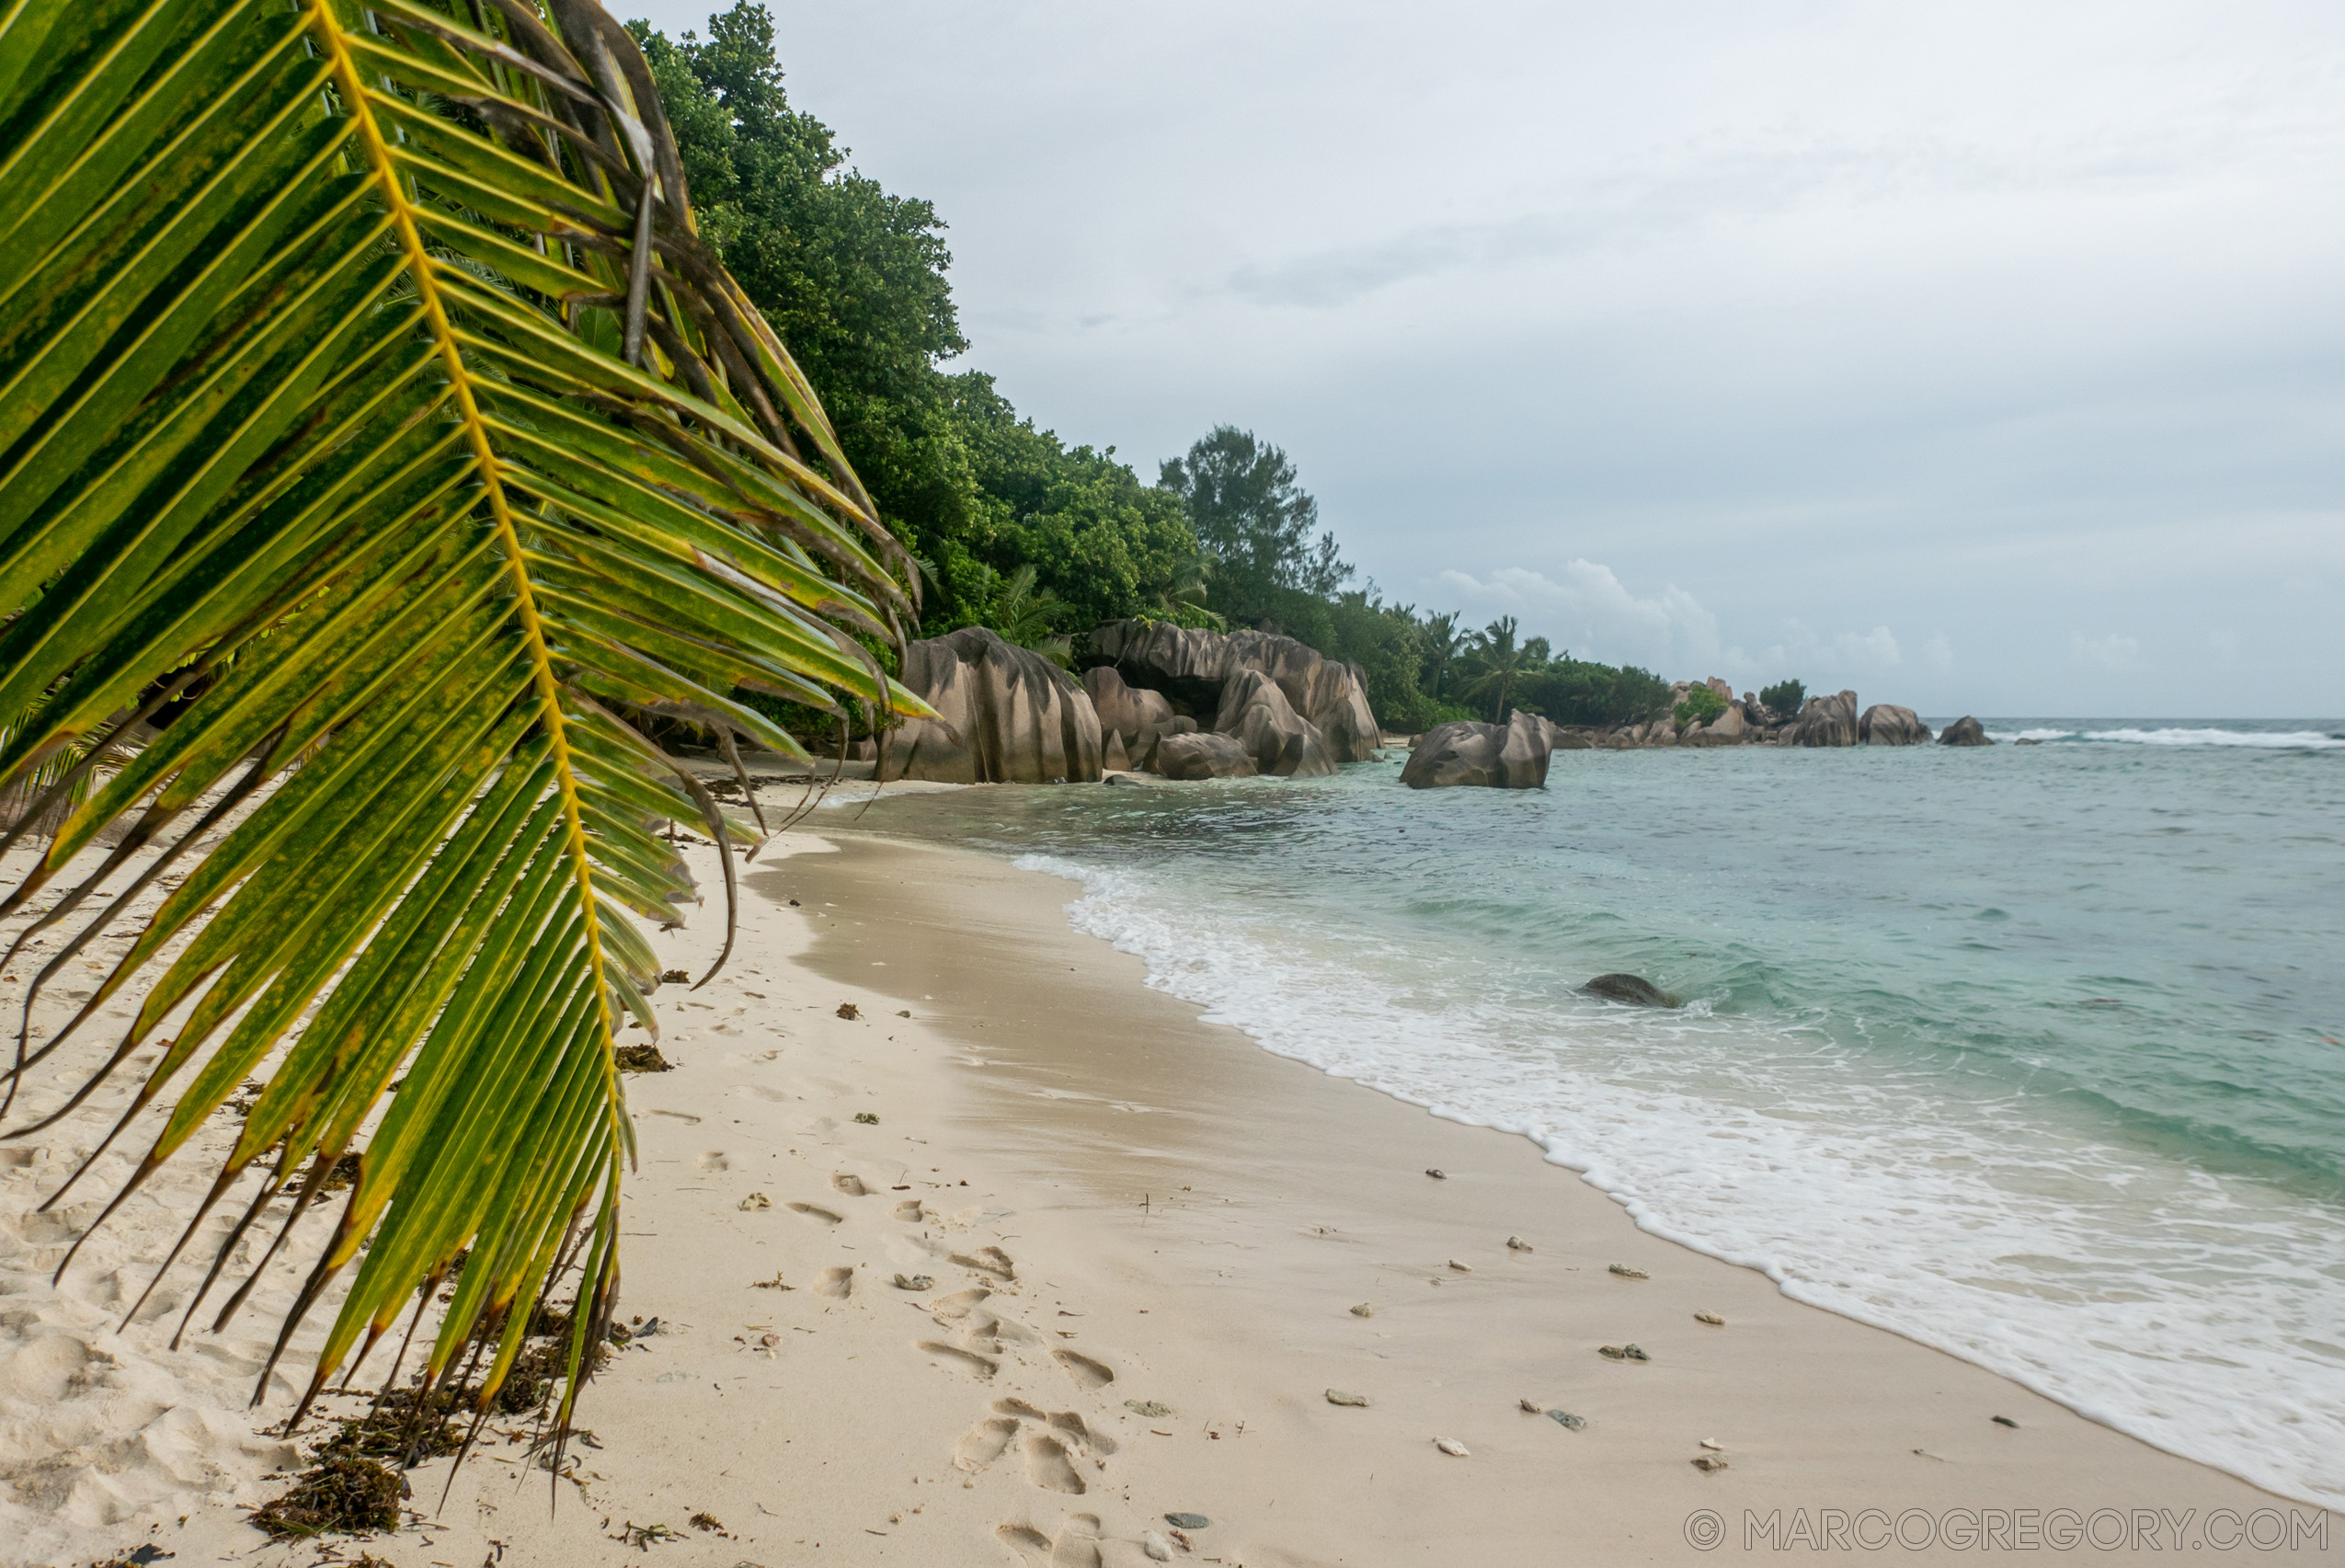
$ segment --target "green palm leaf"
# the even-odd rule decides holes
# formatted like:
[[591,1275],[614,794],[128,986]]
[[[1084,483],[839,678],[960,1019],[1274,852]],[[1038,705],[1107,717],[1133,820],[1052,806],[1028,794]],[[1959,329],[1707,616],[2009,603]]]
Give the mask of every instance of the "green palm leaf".
[[[266,1179],[210,1265],[206,1292],[270,1201],[359,1151],[359,1176],[278,1344],[350,1272],[307,1397],[462,1269],[427,1363],[444,1380],[469,1354],[486,1411],[551,1282],[582,1271],[561,1428],[614,1295],[620,1183],[632,1141],[612,1044],[624,1013],[650,1028],[658,964],[629,916],[670,919],[692,883],[657,824],[681,819],[748,839],[625,715],[656,710],[804,756],[794,739],[733,694],[747,686],[811,704],[928,711],[888,681],[853,634],[898,639],[915,576],[850,468],[811,388],[698,235],[649,75],[630,38],[590,0],[0,0],[0,791],[36,789],[63,822],[0,914],[49,896],[30,932],[81,919],[100,882],[186,874],[70,1028],[35,1048],[20,1024],[6,1096],[120,994],[138,998],[137,1021],[51,1122],[178,1020],[108,1143],[169,1091],[168,1116],[115,1205],[176,1153],[248,1075],[267,1079],[205,1208],[257,1162]],[[60,876],[111,824],[128,830],[94,876]],[[44,956],[43,983],[107,925],[100,912]]]

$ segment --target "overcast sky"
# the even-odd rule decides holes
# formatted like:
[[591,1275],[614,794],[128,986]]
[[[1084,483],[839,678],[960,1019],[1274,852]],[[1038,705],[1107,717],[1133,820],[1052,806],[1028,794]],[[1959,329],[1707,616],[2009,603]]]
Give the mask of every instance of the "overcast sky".
[[[1485,621],[1504,612],[1577,654],[1754,687],[1785,675],[1937,714],[2345,716],[2345,7],[2331,4],[857,4],[774,6],[793,101],[831,123],[864,174],[939,206],[970,355],[1023,410],[1069,441],[1114,446],[1145,475],[1220,420],[1250,428],[1289,451],[1350,560],[1389,597]],[[700,24],[712,4],[620,0],[671,33]]]

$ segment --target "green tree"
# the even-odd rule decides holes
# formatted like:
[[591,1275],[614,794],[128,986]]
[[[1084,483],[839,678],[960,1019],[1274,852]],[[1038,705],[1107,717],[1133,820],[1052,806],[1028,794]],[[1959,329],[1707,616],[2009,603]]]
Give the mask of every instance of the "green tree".
[[1181,499],[1198,542],[1219,561],[1213,586],[1213,606],[1234,621],[1277,620],[1299,598],[1325,602],[1354,573],[1341,559],[1333,534],[1319,529],[1316,499],[1300,488],[1294,465],[1282,450],[1232,426],[1223,424],[1192,445],[1185,456],[1161,464],[1159,486]]
[[1464,691],[1470,697],[1492,697],[1492,723],[1504,723],[1517,682],[1539,667],[1529,647],[1516,641],[1517,619],[1512,615],[1498,618],[1475,637],[1467,656],[1471,676]]
[[1788,716],[1797,715],[1805,701],[1805,687],[1801,681],[1788,679],[1763,689],[1758,694],[1761,704],[1774,714]]
[[1686,697],[1676,704],[1673,716],[1676,726],[1681,731],[1692,724],[1705,724],[1726,711],[1727,702],[1707,685],[1697,685],[1688,689]]
[[1439,701],[1450,672],[1468,645],[1470,635],[1458,624],[1458,618],[1455,612],[1428,616],[1424,624],[1424,645],[1425,649],[1427,694],[1436,704]]
[[1036,589],[1036,569],[1030,565],[1021,567],[1004,579],[996,574],[981,615],[975,623],[993,630],[1007,642],[1039,652],[1063,665],[1070,665],[1071,654],[1070,637],[1054,629],[1066,620],[1070,608],[1048,589]]
[[[69,1025],[14,1063],[8,1094],[119,999],[140,1003],[136,1024],[80,1093],[127,1068],[139,1081],[122,1126],[154,1134],[123,1196],[187,1146],[249,1075],[264,1079],[212,1196],[257,1169],[250,1208],[223,1232],[204,1204],[179,1242],[216,1238],[224,1270],[280,1196],[298,1218],[347,1155],[363,1150],[337,1226],[282,1327],[280,1346],[345,1276],[349,1288],[314,1357],[303,1411],[344,1362],[445,1299],[424,1366],[436,1386],[467,1375],[486,1418],[550,1285],[578,1272],[556,1432],[566,1431],[588,1355],[609,1323],[633,1131],[614,1054],[623,1019],[651,1027],[660,967],[635,920],[673,920],[696,893],[662,822],[692,822],[720,842],[752,840],[635,722],[656,710],[804,755],[795,738],[731,695],[748,687],[832,709],[883,701],[877,666],[847,638],[894,643],[911,572],[795,364],[697,231],[675,144],[636,43],[590,0],[385,9],[198,0],[134,6],[19,0],[0,15],[0,793],[63,757],[72,762],[0,847],[84,780],[90,790],[3,898],[0,913],[49,895],[33,995],[56,983],[134,902],[97,890],[143,844],[169,893]],[[74,858],[102,841],[133,846],[76,882]]]

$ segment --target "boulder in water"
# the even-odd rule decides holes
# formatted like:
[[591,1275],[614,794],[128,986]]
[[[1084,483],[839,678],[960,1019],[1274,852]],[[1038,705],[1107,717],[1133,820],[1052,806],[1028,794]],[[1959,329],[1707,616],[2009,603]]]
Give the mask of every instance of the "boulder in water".
[[1218,734],[1195,732],[1162,737],[1155,749],[1154,771],[1168,780],[1189,780],[1253,776],[1259,771],[1253,757],[1237,739]]
[[1675,1008],[1680,1004],[1680,999],[1661,990],[1642,978],[1631,974],[1616,972],[1597,976],[1581,988],[1584,992],[1630,1005],[1667,1008]]
[[1939,744],[1951,746],[1988,746],[1995,743],[1986,734],[1981,722],[1973,716],[1965,715],[1948,726],[1939,738]]
[[1096,782],[1102,773],[1102,738],[1097,715],[1087,692],[1070,675],[1038,653],[1008,643],[989,628],[967,627],[940,638],[914,641],[906,646],[901,683],[922,697],[941,715],[939,720],[910,720],[887,732],[877,768],[878,778],[958,783]]
[[1929,743],[1931,731],[1910,708],[1888,704],[1875,704],[1864,710],[1859,721],[1859,738],[1861,744],[1899,746]]
[[1554,728],[1546,719],[1517,712],[1505,727],[1464,720],[1444,724],[1420,737],[1402,772],[1401,783],[1416,789],[1463,786],[1530,789],[1545,786]]
[[1856,692],[1846,690],[1833,695],[1809,698],[1790,727],[1789,743],[1805,747],[1851,747],[1859,744],[1859,715]]

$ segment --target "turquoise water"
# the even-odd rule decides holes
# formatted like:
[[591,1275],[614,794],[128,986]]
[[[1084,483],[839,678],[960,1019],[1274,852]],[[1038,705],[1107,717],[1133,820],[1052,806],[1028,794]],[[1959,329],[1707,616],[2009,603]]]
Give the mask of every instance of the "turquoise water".
[[[1070,877],[1074,923],[1146,958],[1155,983],[1280,1051],[1468,1121],[1523,1133],[1621,1201],[1645,1228],[1767,1272],[1788,1293],[1988,1365],[2109,1424],[2297,1498],[2345,1505],[2345,722],[2012,720],[1989,731],[2045,743],[1980,750],[1558,753],[1545,792],[1402,790],[1396,759],[1320,781],[974,790],[881,800],[858,826],[980,847]],[[1680,1012],[1631,1011],[1577,994],[1588,977],[1633,970],[1688,999]]]

